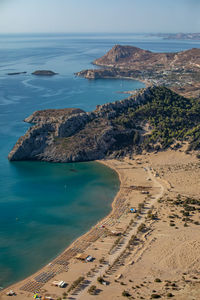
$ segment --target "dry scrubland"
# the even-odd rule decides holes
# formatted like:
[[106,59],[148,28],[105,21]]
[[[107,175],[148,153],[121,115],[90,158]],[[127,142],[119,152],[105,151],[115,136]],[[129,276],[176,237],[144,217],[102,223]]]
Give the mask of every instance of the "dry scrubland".
[[[11,287],[17,294],[13,299],[32,299],[34,291],[25,291],[27,283],[37,283],[36,276],[44,272],[55,271],[55,275],[45,283],[38,285],[39,295],[51,297],[55,299],[104,299],[108,300],[123,299],[152,299],[157,298],[182,300],[199,299],[200,291],[200,220],[199,216],[200,202],[200,161],[195,154],[185,154],[184,147],[182,149],[141,155],[121,160],[105,160],[104,163],[117,171],[121,181],[121,188],[113,204],[113,210],[110,215],[100,222],[88,233],[79,239],[66,251],[49,265],[28,279]],[[79,261],[75,257],[79,253],[85,253],[94,256],[95,260],[89,263]],[[52,280],[64,280],[68,285],[64,288],[52,287]],[[138,213],[132,215],[129,211],[130,207],[138,208]],[[4,290],[0,296],[1,300],[8,299]],[[115,237],[116,233],[122,233]],[[107,285],[102,284],[105,280]]]

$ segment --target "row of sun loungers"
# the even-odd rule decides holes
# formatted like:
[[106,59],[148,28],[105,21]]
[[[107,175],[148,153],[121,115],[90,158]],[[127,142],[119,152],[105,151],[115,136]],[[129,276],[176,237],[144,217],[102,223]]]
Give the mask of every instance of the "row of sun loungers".
[[52,272],[43,272],[38,275],[34,278],[35,280],[35,281],[43,283],[45,283],[49,281],[51,279],[57,274],[55,273],[51,271]]
[[[77,254],[85,251],[90,245],[101,237],[105,234],[104,230],[98,226],[96,226],[87,234],[82,238],[76,241],[71,248],[67,250],[56,259],[50,264],[46,268],[47,271],[45,271],[36,276],[33,281],[29,281],[20,288],[21,290],[31,292],[39,292],[44,285],[46,283],[58,274],[64,271],[67,271],[67,267],[69,264],[69,260],[76,257]],[[104,225],[107,226],[112,227],[127,210],[127,206],[124,202],[124,199],[118,198],[115,203],[115,211],[105,220]]]
[[40,291],[40,290],[44,285],[44,283],[42,283],[34,281],[30,281],[28,282],[19,289],[24,291],[36,293]]

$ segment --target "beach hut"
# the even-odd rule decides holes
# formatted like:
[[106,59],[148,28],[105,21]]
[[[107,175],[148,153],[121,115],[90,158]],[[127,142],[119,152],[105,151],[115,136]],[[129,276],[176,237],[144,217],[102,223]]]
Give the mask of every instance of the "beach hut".
[[85,261],[89,255],[85,253],[80,253],[76,255],[76,259],[83,261]]
[[52,285],[55,286],[62,288],[66,286],[66,282],[62,281],[54,281],[53,280]]

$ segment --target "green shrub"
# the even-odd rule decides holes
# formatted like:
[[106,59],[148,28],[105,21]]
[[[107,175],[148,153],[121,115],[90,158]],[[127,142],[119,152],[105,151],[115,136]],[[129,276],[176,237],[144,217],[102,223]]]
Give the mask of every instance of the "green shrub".
[[131,296],[129,292],[124,290],[122,293],[122,296],[126,297],[130,297]]
[[146,229],[146,225],[143,223],[141,223],[138,228],[137,232],[140,233],[138,232],[142,232]]
[[88,289],[88,293],[92,295],[94,295],[96,291],[96,287],[97,286],[93,285]]
[[174,296],[172,293],[168,293],[167,296],[169,298]]
[[102,278],[101,276],[97,278],[97,280],[101,285],[104,281],[103,276]]
[[155,281],[156,282],[158,283],[162,282],[160,278],[156,278]]
[[160,298],[162,297],[158,294],[152,294],[151,297],[153,299]]
[[72,283],[68,290],[68,292],[69,292],[76,288],[80,283],[84,281],[85,278],[82,276],[79,277],[79,278]]

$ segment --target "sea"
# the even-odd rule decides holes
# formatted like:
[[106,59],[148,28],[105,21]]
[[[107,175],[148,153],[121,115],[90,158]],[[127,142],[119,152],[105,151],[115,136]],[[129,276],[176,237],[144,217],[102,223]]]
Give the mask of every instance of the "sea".
[[[72,242],[79,236],[83,234],[111,211],[111,204],[119,189],[120,183],[117,174],[112,170],[96,162],[92,162],[69,164],[59,164],[40,162],[8,162],[7,155],[19,137],[24,134],[30,125],[22,121],[36,110],[53,108],[57,109],[69,107],[78,108],[88,111],[95,109],[96,105],[123,99],[127,96],[121,92],[143,88],[144,84],[135,80],[111,79],[88,80],[74,76],[74,73],[87,68],[96,68],[91,62],[102,55],[116,44],[131,45],[156,52],[176,52],[200,46],[200,42],[190,41],[172,41],[140,34],[105,34],[38,34],[0,35],[0,288],[3,288],[30,275],[49,262],[59,254]],[[59,74],[52,77],[36,77],[30,73],[40,69],[51,70]],[[20,75],[6,75],[13,72],[28,72]]]

